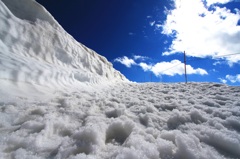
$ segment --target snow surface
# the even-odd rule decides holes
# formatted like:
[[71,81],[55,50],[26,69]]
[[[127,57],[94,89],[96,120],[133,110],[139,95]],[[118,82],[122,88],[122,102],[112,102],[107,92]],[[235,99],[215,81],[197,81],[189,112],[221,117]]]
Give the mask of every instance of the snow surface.
[[[63,29],[45,9],[36,2],[32,0],[2,0],[0,3],[0,52],[0,76],[1,82],[8,82],[7,87],[18,85],[20,85],[19,82],[24,83],[24,88],[29,86],[39,90],[39,86],[51,87],[54,89],[73,87],[84,84],[102,83],[100,81],[128,81],[125,77],[113,68],[111,63],[108,62],[105,57],[100,56],[92,50],[77,42],[67,33]],[[20,90],[27,90],[25,88]]]
[[113,68],[111,64],[103,57],[76,41],[67,33],[63,29],[43,7],[33,0],[0,0],[0,158],[9,159],[63,159],[67,158],[76,159],[106,159],[111,158],[124,159],[235,159],[240,158],[240,87],[235,87],[213,83],[191,83],[187,84],[179,83],[168,84],[160,83],[149,83],[141,84],[130,82],[120,73]]

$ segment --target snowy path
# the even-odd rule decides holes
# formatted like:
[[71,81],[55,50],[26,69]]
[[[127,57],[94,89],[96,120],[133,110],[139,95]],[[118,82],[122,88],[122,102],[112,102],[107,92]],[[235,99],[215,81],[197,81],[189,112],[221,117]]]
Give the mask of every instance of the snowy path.
[[97,89],[87,90],[70,93],[57,93],[54,98],[45,101],[34,100],[26,98],[16,98],[10,102],[6,102],[6,99],[1,99],[0,104],[0,158],[94,158],[145,158],[151,159],[188,158],[194,159],[201,158],[210,159],[229,158],[240,158],[240,87],[233,87],[222,85],[205,83],[175,84],[156,84],[158,83],[138,84],[126,82],[117,84],[110,86],[98,87]]

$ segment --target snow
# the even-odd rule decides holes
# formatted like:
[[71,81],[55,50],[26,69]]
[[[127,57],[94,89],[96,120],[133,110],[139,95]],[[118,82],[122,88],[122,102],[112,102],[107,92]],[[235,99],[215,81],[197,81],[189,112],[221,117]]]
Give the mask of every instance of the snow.
[[[64,88],[72,87],[76,87],[80,85],[91,85],[94,83],[99,83],[102,81],[110,81],[114,82],[119,81],[128,81],[125,77],[117,71],[113,69],[112,64],[108,62],[106,58],[99,55],[92,50],[77,42],[67,33],[63,29],[45,9],[36,2],[32,0],[4,0],[0,2],[0,19],[0,35],[1,39],[0,44],[0,65],[1,69],[0,79],[7,81],[7,87],[11,87],[11,85],[15,85],[20,82],[25,84],[18,87],[32,87],[41,92],[46,92],[47,91],[36,87],[42,86],[51,87],[55,90],[57,88],[61,90]],[[25,88],[19,90],[27,90]]]
[[31,159],[55,158],[84,159],[108,158],[127,159],[189,159],[231,159],[240,158],[240,88],[216,83],[174,83],[170,84],[164,83],[134,83],[129,81],[119,72],[115,70],[107,60],[90,49],[74,40],[43,7],[33,0],[0,0],[0,115],[0,158]]

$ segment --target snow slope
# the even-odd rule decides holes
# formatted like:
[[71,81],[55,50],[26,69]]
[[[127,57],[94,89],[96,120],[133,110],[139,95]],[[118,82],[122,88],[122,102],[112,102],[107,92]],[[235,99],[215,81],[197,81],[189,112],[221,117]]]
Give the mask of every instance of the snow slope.
[[233,87],[225,85],[210,83],[191,83],[187,84],[177,83],[173,84],[153,83],[140,84],[129,82],[126,78],[113,68],[111,64],[103,57],[74,40],[54,19],[43,7],[33,0],[0,0],[0,158],[7,159],[107,159],[111,158],[124,159],[240,159],[240,87]]
[[63,29],[45,9],[39,4],[33,0],[2,0],[0,3],[0,70],[0,80],[5,83],[9,87],[15,87],[16,83],[20,82],[25,83],[25,87],[33,87],[40,91],[44,91],[38,86],[51,87],[54,89],[62,89],[65,87],[75,87],[80,84],[88,84],[100,83],[103,81],[128,81],[125,77],[113,68],[111,63],[108,62],[105,57],[99,55],[90,49],[81,44],[76,41],[67,33]]

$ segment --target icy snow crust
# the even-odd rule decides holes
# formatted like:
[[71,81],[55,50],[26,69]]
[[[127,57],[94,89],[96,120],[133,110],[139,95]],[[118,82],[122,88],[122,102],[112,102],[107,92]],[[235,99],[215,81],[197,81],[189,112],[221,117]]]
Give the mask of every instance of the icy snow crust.
[[64,159],[68,158],[75,159],[107,159],[111,158],[122,159],[231,159],[240,158],[240,87],[233,87],[211,83],[167,84],[154,83],[138,84],[130,82],[117,71],[113,69],[112,65],[104,58],[76,41],[69,35],[63,29],[45,9],[36,2],[31,0],[0,0],[0,158],[9,159]]

